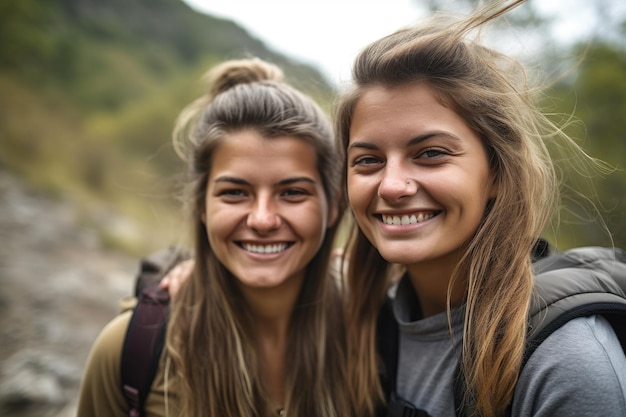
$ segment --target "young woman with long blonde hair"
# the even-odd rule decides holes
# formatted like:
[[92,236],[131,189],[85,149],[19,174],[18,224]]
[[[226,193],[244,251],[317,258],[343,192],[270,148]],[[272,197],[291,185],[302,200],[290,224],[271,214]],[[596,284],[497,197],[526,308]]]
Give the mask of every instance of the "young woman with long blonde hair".
[[345,153],[347,197],[358,227],[348,253],[348,327],[351,343],[348,366],[358,404],[366,404],[364,412],[372,412],[383,393],[379,379],[379,359],[376,352],[378,311],[386,296],[395,265],[402,265],[406,271],[394,289],[393,314],[399,326],[397,394],[421,411],[417,416],[456,416],[455,387],[459,365],[464,383],[462,403],[468,416],[498,417],[510,412],[515,416],[626,416],[626,359],[612,326],[600,315],[575,319],[567,323],[542,343],[521,370],[526,341],[529,307],[534,296],[534,279],[531,263],[531,250],[548,224],[558,200],[558,178],[545,141],[558,140],[584,157],[584,153],[539,111],[535,89],[529,84],[524,67],[513,59],[486,46],[473,34],[486,24],[524,2],[499,1],[462,20],[433,17],[432,21],[393,33],[370,44],[359,53],[353,68],[353,86],[341,96],[336,110],[336,128],[341,143],[338,152]]

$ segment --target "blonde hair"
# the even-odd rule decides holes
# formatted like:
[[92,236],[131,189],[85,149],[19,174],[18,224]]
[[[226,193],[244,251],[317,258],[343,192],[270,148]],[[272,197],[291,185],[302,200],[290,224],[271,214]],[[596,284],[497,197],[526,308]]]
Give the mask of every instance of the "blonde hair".
[[[276,411],[270,403],[260,376],[261,359],[258,353],[252,319],[234,282],[234,278],[213,253],[201,215],[204,209],[207,184],[211,169],[213,151],[234,132],[244,129],[254,129],[268,140],[280,136],[295,136],[313,145],[317,155],[317,164],[329,206],[339,206],[339,213],[343,212],[343,203],[340,198],[340,161],[336,153],[332,128],[327,117],[310,98],[282,82],[283,72],[275,66],[258,59],[230,61],[217,67],[207,75],[210,85],[209,92],[182,111],[174,131],[175,147],[187,162],[189,170],[189,185],[186,198],[191,219],[196,263],[193,275],[179,292],[167,330],[167,354],[171,357],[181,395],[182,416],[275,416]],[[286,393],[286,414],[336,417],[350,415],[345,368],[345,329],[339,288],[329,273],[329,262],[337,226],[328,229],[319,251],[307,266],[306,276],[289,323]]]
[[[487,204],[484,217],[473,237],[466,245],[464,253],[454,272],[448,291],[448,301],[454,280],[466,280],[467,285],[461,366],[465,383],[464,404],[469,414],[491,417],[502,415],[511,400],[517,380],[525,344],[528,311],[533,289],[530,251],[548,223],[557,205],[559,193],[557,175],[544,140],[558,136],[574,149],[583,152],[541,113],[537,104],[539,90],[530,85],[523,65],[507,56],[470,39],[470,33],[525,1],[496,2],[462,21],[436,16],[429,23],[398,31],[374,42],[360,52],[353,67],[353,86],[340,98],[336,110],[336,129],[343,158],[349,141],[351,120],[356,103],[367,89],[376,86],[395,86],[407,83],[425,83],[437,91],[443,103],[455,110],[482,139],[498,189],[497,196]],[[388,288],[391,267],[360,231],[356,230],[351,242],[349,258],[365,262],[350,262],[348,276],[349,370],[357,404],[366,404],[361,413],[370,413],[384,399],[377,372],[380,365],[376,353],[376,316]]]

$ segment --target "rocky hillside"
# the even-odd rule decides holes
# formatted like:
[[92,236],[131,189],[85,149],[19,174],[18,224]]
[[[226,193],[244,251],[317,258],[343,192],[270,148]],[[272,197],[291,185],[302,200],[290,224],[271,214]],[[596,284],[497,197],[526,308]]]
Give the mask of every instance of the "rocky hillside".
[[102,326],[116,313],[120,299],[131,292],[138,261],[120,253],[108,251],[100,247],[95,233],[80,228],[78,215],[72,205],[48,199],[29,192],[18,179],[0,170],[0,277],[0,407],[0,415],[19,417],[25,416],[60,417],[73,416],[83,366],[91,344]]

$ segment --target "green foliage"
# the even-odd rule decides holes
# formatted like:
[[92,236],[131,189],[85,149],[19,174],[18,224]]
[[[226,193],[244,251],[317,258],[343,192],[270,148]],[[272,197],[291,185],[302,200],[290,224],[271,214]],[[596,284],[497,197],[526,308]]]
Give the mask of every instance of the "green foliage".
[[[596,172],[586,186],[578,184],[578,189],[582,191],[583,195],[566,194],[566,210],[563,216],[562,240],[569,246],[587,244],[612,245],[610,234],[616,246],[626,248],[626,197],[624,193],[626,189],[626,108],[626,57],[625,45],[602,42],[594,45],[587,50],[588,45],[582,45],[575,49],[575,54],[582,56],[586,53],[584,59],[574,74],[574,79],[567,79],[555,86],[549,94],[557,99],[559,112],[570,114],[582,123],[571,124],[566,131],[571,137],[579,138],[581,144],[590,155],[608,163],[612,168],[609,173]],[[586,181],[574,172],[580,168],[577,163],[569,164],[570,176]]]
[[69,198],[88,212],[110,211],[136,220],[138,231],[132,234],[115,232],[108,221],[95,220],[86,223],[99,230],[102,243],[125,250],[146,251],[169,244],[181,236],[178,181],[182,171],[182,164],[172,150],[170,136],[177,115],[184,105],[203,93],[199,78],[210,66],[224,59],[257,56],[276,63],[284,69],[289,79],[323,103],[329,103],[333,91],[318,71],[290,60],[270,50],[232,22],[197,13],[179,0],[108,0],[103,2],[82,0],[21,0],[0,2],[0,145],[0,169],[9,169],[24,178],[31,186],[63,198]]
[[38,3],[34,0],[24,0],[22,1],[5,1],[0,4],[0,59],[0,68],[30,73],[35,68],[54,59],[57,37],[50,34],[50,28],[57,15],[54,9]]

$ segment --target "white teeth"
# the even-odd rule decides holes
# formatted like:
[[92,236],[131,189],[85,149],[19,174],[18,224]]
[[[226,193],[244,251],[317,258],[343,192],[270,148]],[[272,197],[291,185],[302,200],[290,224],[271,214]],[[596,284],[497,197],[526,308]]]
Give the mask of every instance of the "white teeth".
[[285,250],[288,245],[284,243],[282,244],[260,245],[256,245],[243,243],[242,246],[245,250],[250,252],[264,254],[271,254],[280,252]]
[[382,214],[382,220],[385,224],[392,225],[403,225],[414,224],[422,222],[434,217],[434,213],[429,213],[425,214],[420,212],[417,216],[413,215],[404,215],[400,216],[388,215]]

